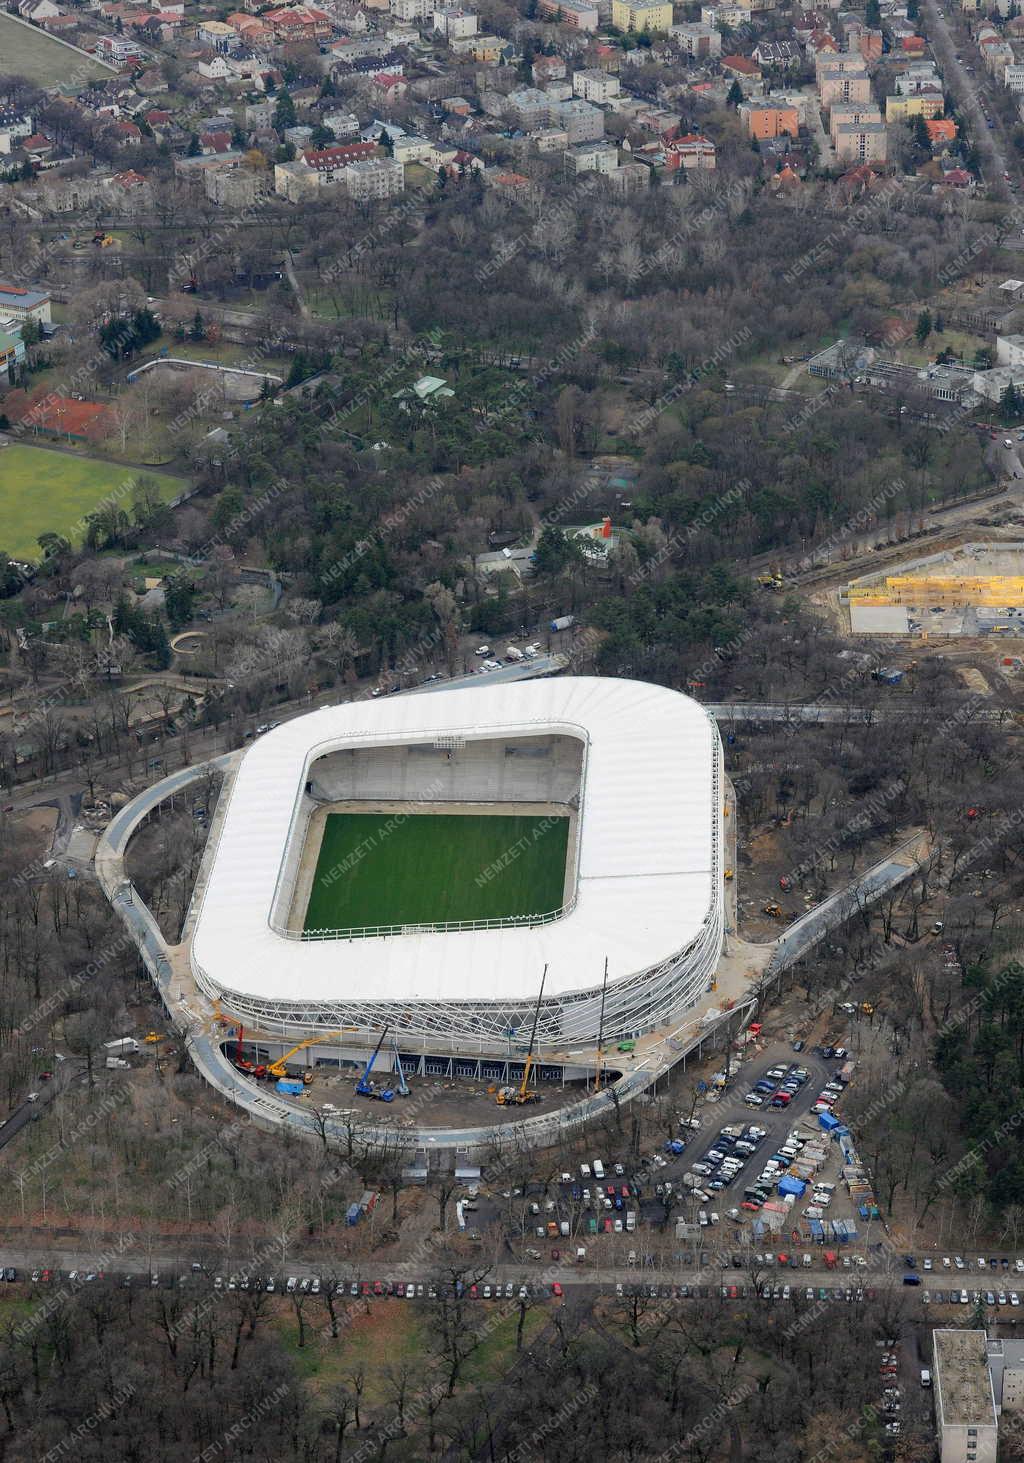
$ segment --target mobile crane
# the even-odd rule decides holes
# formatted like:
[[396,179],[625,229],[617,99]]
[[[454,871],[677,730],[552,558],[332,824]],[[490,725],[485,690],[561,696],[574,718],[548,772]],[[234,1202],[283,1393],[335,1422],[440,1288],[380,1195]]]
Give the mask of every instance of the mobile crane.
[[520,1087],[508,1086],[500,1088],[496,1096],[497,1105],[525,1105],[540,1101],[540,1095],[534,1090],[528,1090],[528,1083],[534,1060],[534,1054],[540,1010],[548,965],[545,964],[538,999],[535,1009],[533,1026]]
[[397,1092],[400,1097],[407,1097],[411,1095],[402,1066],[396,1037],[393,1035],[391,1044],[394,1052],[395,1074],[398,1080]]
[[[357,1027],[345,1028],[308,1038],[299,1043],[271,1064],[267,1065],[266,1076],[278,1079],[287,1077],[287,1063],[295,1055],[311,1046],[324,1042],[348,1032],[357,1031]],[[313,1081],[312,1069],[307,1068],[303,1076],[303,1080],[307,1085]]]
[[370,1073],[383,1044],[388,1030],[386,1025],[382,1030],[379,1040],[361,1076],[356,1084],[355,1090],[356,1094],[369,1097],[381,1101],[391,1103],[394,1099],[394,1091],[387,1086],[377,1087],[370,1079]]

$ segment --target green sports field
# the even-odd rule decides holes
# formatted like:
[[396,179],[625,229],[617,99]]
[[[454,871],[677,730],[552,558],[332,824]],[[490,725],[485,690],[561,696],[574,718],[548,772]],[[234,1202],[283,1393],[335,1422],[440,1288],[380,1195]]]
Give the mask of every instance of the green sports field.
[[130,484],[142,474],[155,481],[164,500],[172,498],[189,487],[186,480],[143,468],[135,469],[112,463],[17,443],[0,450],[0,549],[13,557],[32,561],[39,555],[37,536],[50,531],[63,534],[78,544],[84,535],[84,517],[108,500],[129,511],[132,499]]
[[114,71],[71,49],[43,31],[20,23],[6,14],[0,12],[0,70],[23,76],[43,87],[49,87],[64,82],[76,81],[80,84],[94,78],[109,78]]
[[508,918],[554,911],[562,905],[569,823],[568,817],[409,814],[397,813],[328,814],[305,919],[305,931]]

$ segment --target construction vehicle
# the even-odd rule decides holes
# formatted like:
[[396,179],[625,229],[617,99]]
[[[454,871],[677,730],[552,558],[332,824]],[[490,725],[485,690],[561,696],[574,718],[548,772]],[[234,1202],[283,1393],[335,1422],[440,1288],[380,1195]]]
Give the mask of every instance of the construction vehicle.
[[773,918],[780,919],[784,916],[780,905],[773,901],[768,901],[762,907],[763,913]]
[[540,1010],[547,970],[545,965],[535,1011],[532,1031],[521,1082],[518,1088],[511,1086],[506,1086],[499,1089],[496,1096],[497,1105],[525,1105],[540,1101],[540,1094],[528,1088],[529,1077],[534,1063],[534,1053]]
[[154,1044],[159,1043],[162,1039],[161,1035],[157,1032],[152,1030],[147,1033],[143,1039],[146,1044]]
[[860,1009],[862,1013],[868,1016],[872,1016],[874,1013],[874,1007],[872,1003],[868,1002],[861,1002]]
[[386,1086],[378,1087],[370,1078],[370,1074],[387,1034],[388,1029],[386,1025],[382,1030],[376,1047],[371,1055],[361,1076],[356,1084],[355,1091],[357,1095],[366,1096],[381,1101],[389,1103],[394,1100],[395,1092]]
[[[345,1033],[359,1030],[355,1027],[340,1029],[305,1039],[299,1043],[275,1061],[266,1067],[266,1076],[278,1079],[286,1077],[287,1073],[287,1063],[292,1057],[314,1045],[328,1041]],[[312,1069],[306,1068],[310,1073],[309,1081],[312,1081]]]
[[402,1066],[396,1037],[392,1035],[392,1047],[394,1055],[395,1073],[397,1080],[397,1094],[403,1098],[411,1095]]
[[724,872],[724,879],[727,881],[732,881],[734,877],[734,870],[731,868],[726,868]]
[[717,974],[711,977],[708,988],[712,992],[716,992],[718,988]]

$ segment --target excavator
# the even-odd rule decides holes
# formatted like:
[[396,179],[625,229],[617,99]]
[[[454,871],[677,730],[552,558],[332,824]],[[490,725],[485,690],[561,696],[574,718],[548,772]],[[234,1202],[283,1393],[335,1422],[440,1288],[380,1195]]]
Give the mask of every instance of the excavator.
[[[266,1071],[267,1076],[276,1079],[286,1078],[287,1074],[287,1063],[292,1057],[314,1045],[325,1042],[349,1032],[359,1030],[355,1027],[340,1029],[308,1038],[299,1043],[274,1062],[268,1065]],[[308,1086],[313,1080],[313,1070],[308,1067],[304,1071],[302,1080]]]
[[529,1077],[534,1063],[534,1053],[540,1010],[547,970],[545,965],[535,1011],[532,1031],[521,1082],[518,1088],[514,1086],[504,1086],[499,1089],[496,1096],[497,1105],[512,1105],[519,1106],[539,1102],[541,1097],[537,1091],[528,1088]]

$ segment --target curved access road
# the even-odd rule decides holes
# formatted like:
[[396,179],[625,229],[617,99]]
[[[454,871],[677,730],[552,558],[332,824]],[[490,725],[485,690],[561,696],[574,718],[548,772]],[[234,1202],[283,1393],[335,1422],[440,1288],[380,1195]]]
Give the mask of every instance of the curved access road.
[[753,946],[729,939],[737,948],[722,955],[715,994],[707,994],[676,1028],[639,1040],[634,1055],[621,1060],[633,1064],[614,1084],[558,1111],[524,1118],[521,1122],[464,1128],[419,1126],[408,1120],[415,1115],[415,1099],[401,1106],[402,1124],[370,1123],[347,1114],[328,1122],[324,1134],[314,1114],[241,1076],[221,1049],[221,1037],[213,1006],[192,977],[187,943],[169,946],[151,912],[127,876],[124,859],[132,835],[161,804],[215,772],[225,776],[196,890],[204,886],[233,775],[242,753],[236,752],[175,772],[143,791],[112,818],[99,842],[95,858],[96,874],[110,903],[127,928],[198,1071],[213,1088],[266,1129],[287,1129],[305,1138],[351,1149],[352,1143],[372,1148],[386,1144],[392,1149],[466,1149],[491,1156],[525,1147],[545,1147],[579,1132],[601,1114],[632,1101],[727,1022],[751,1015],[760,1000],[761,978],[776,975],[803,956],[832,929],[912,875],[920,862],[922,839],[916,836],[849,886],[804,915],[771,946]]

